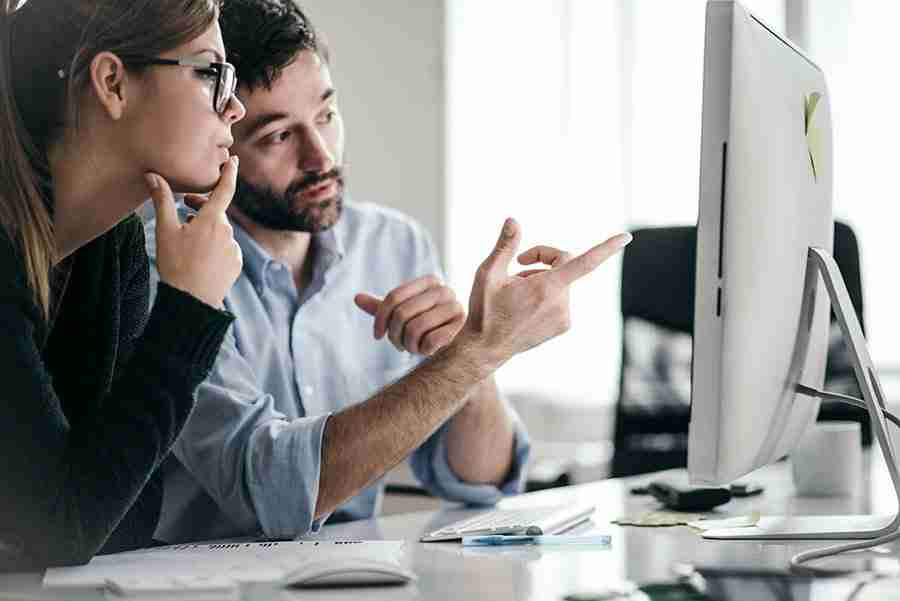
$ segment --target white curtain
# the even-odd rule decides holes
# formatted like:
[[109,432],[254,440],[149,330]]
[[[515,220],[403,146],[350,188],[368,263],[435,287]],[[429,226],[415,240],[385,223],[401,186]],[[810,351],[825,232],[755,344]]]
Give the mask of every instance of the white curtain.
[[900,366],[900,346],[896,342],[900,333],[900,313],[897,309],[898,294],[896,268],[898,249],[897,225],[900,221],[900,203],[897,198],[897,149],[900,138],[897,103],[900,86],[897,63],[900,52],[898,25],[900,21],[900,3],[868,0],[793,0],[803,5],[809,54],[825,69],[832,101],[835,153],[835,215],[853,226],[860,243],[867,336],[874,362],[883,366]]
[[[475,269],[493,245],[504,217],[515,216],[524,228],[523,248],[546,242],[578,253],[622,229],[645,225],[696,223],[699,171],[702,62],[706,1],[702,0],[448,0],[448,264],[451,280],[461,297],[467,299]],[[619,261],[613,261],[573,287],[573,328],[568,334],[509,362],[498,376],[503,389],[576,404],[610,404],[616,399],[620,358]],[[757,0],[744,3],[780,31],[784,28],[784,0]]]

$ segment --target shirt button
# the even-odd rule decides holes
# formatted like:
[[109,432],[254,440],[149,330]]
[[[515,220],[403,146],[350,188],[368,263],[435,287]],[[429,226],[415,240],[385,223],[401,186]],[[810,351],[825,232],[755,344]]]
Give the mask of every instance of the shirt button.
[[303,394],[306,396],[312,396],[314,392],[314,391],[313,387],[306,385],[308,386],[304,386],[303,390]]

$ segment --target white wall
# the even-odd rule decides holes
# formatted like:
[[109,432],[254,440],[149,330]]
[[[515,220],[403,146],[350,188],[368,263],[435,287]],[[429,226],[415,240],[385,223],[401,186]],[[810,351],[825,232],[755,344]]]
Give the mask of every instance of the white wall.
[[349,195],[357,200],[370,201],[399,209],[415,218],[428,228],[441,251],[445,251],[444,218],[445,196],[445,90],[444,61],[445,15],[444,0],[379,0],[375,2],[356,0],[301,0],[300,4],[317,28],[326,35],[332,54],[332,71],[346,125],[347,139],[346,159]]

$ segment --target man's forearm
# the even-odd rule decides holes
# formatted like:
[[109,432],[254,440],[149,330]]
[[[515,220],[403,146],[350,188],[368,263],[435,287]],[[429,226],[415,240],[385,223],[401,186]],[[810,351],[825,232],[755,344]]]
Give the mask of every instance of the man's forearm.
[[497,368],[461,340],[447,347],[413,371],[365,402],[340,412],[329,419],[324,432],[319,490],[315,514],[319,518],[331,512],[348,499],[354,496],[404,459],[464,405],[473,389]]
[[452,418],[447,435],[448,462],[454,473],[464,482],[500,485],[506,480],[513,462],[515,432],[513,418],[499,393],[494,377],[488,377],[477,386],[468,399],[464,407]]

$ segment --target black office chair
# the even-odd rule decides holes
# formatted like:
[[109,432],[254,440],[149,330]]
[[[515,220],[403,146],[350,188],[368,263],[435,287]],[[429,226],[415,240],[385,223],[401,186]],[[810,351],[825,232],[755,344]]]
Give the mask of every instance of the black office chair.
[[[616,412],[611,476],[620,477],[685,466],[687,461],[687,435],[690,418],[690,369],[696,273],[696,227],[644,228],[634,232],[634,239],[624,252],[621,285],[621,308],[623,327],[619,393]],[[846,283],[853,304],[862,325],[863,304],[857,239],[848,225],[835,223],[834,255]],[[832,328],[826,372],[826,389],[860,396],[848,353],[832,313]],[[863,423],[863,441],[869,445],[871,436],[865,411],[837,403],[824,402],[818,419],[854,420]]]

